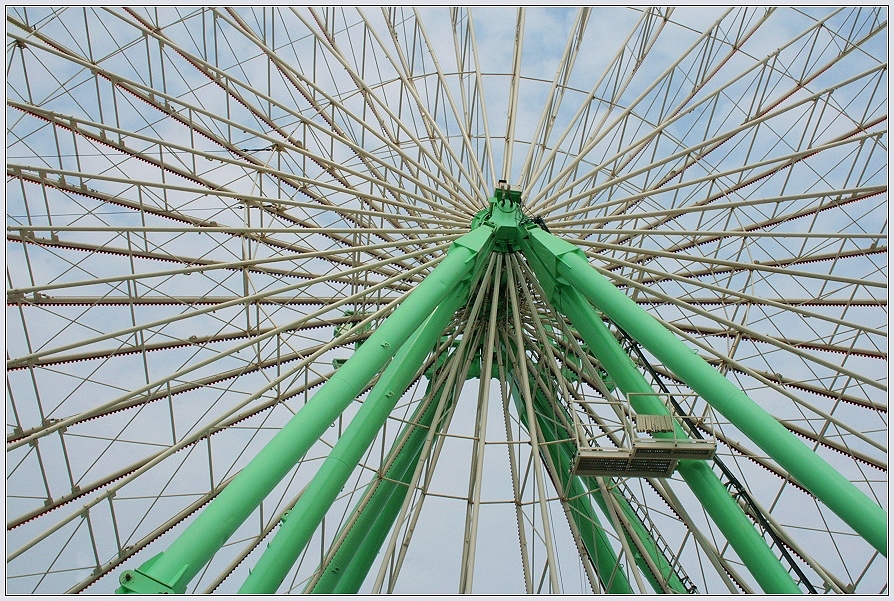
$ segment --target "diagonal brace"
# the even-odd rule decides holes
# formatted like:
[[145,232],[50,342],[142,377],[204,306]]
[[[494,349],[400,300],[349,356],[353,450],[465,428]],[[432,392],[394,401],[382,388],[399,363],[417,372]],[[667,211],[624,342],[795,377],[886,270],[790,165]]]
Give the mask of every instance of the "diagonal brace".
[[269,493],[296,464],[318,438],[362,391],[395,353],[454,289],[479,269],[492,247],[493,231],[492,227],[480,227],[456,240],[443,260],[352,356],[240,472],[167,549],[149,560],[136,570],[123,573],[118,593],[156,594],[161,593],[184,593],[189,582],[195,577]]
[[886,511],[804,444],[754,401],[696,354],[591,266],[581,251],[571,244],[537,228],[530,228],[522,241],[522,250],[531,263],[540,262],[557,280],[574,288],[649,351],[752,441],[776,461],[799,482],[882,554],[887,556],[887,516]]
[[[713,471],[704,460],[688,460],[679,462],[678,471],[701,504],[735,550],[764,592],[796,594],[801,592],[791,576],[778,561],[771,549]],[[551,291],[550,299],[572,322],[602,366],[624,394],[636,393],[630,397],[635,410],[640,413],[660,415],[670,414],[668,408],[654,393],[652,388],[590,305],[573,287],[560,284],[538,261],[530,261],[544,288]],[[674,425],[675,433],[655,433],[656,437],[668,437],[687,438],[686,434],[675,420]]]
[[411,340],[402,345],[369,394],[291,511],[288,520],[284,519],[278,531],[239,590],[243,594],[271,594],[275,592],[310,540],[320,523],[407,387],[411,384],[418,368],[437,343],[450,320],[458,309],[467,303],[470,290],[470,280],[466,280],[452,290]]

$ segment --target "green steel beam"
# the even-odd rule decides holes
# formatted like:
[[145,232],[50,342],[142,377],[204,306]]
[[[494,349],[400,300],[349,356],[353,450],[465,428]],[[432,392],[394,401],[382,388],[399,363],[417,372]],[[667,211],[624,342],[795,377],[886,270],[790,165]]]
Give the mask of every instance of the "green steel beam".
[[[705,461],[679,461],[677,470],[764,591],[768,593],[801,593],[800,589],[718,477]],[[624,395],[629,395],[634,409],[639,413],[669,415],[670,411],[659,398],[618,342],[592,308],[575,289],[557,282],[549,273],[537,274],[542,286],[545,282],[552,299],[569,318],[588,345],[590,350]],[[688,436],[675,420],[675,433],[654,433],[655,437],[684,438]],[[543,265],[532,261],[535,272],[544,270]]]
[[697,355],[633,301],[592,268],[581,251],[571,244],[535,227],[530,227],[522,242],[523,253],[534,264],[541,262],[541,269],[564,284],[572,286],[652,354],[786,470],[801,484],[848,524],[883,555],[887,556],[887,514],[882,508],[798,439],[760,406]]
[[[609,492],[616,500],[627,521],[633,529],[633,533],[625,533],[629,540],[645,551],[654,564],[659,574],[655,574],[644,557],[637,556],[636,560],[641,570],[646,576],[656,593],[660,594],[664,592],[659,577],[663,580],[671,591],[678,594],[689,594],[690,592],[674,570],[667,558],[660,550],[653,536],[632,507],[629,500],[606,478],[605,484]],[[589,483],[584,487],[590,490],[592,496],[600,506],[601,510],[607,514],[609,509],[603,496],[599,491],[598,484],[595,477],[587,476],[582,481]]]
[[409,489],[410,482],[424,446],[426,437],[435,416],[437,403],[431,403],[422,414],[418,422],[408,426],[411,430],[406,445],[397,450],[397,457],[384,478],[380,480],[368,503],[364,507],[362,513],[332,559],[325,567],[325,571],[311,592],[315,593],[356,594],[367,576],[399,513]]
[[[343,538],[335,554],[321,566],[322,572],[317,582],[313,583],[309,592],[317,594],[356,594],[366,577],[378,553],[400,512],[416,467],[421,458],[427,436],[438,413],[438,403],[434,401],[444,394],[443,384],[431,395],[432,382],[424,398],[431,400],[420,405],[396,440],[389,454],[391,461],[385,473],[370,484],[363,498],[353,510],[356,520],[345,527],[349,530],[338,535]],[[440,414],[446,413],[455,400],[451,391]],[[441,428],[440,421],[434,428]]]
[[[320,566],[321,572],[316,581],[312,580],[305,591],[317,594],[356,594],[366,577],[379,551],[401,510],[417,465],[420,460],[433,421],[438,413],[438,403],[428,402],[418,408],[396,440],[390,453],[385,474],[369,485],[363,497],[351,513],[353,517],[336,539],[341,539],[335,553]],[[480,348],[464,349],[461,357],[460,350],[465,348],[465,344],[453,342],[442,352],[449,357],[445,360],[438,359],[426,375],[430,379],[429,388],[424,398],[430,398],[432,386],[441,379],[433,380],[437,369],[452,360],[475,364],[481,361]],[[453,391],[448,391],[440,414],[449,411],[455,399]],[[466,378],[477,377],[481,369],[473,366],[467,369]],[[441,398],[445,393],[445,384],[440,383],[433,398]],[[438,432],[443,424],[439,421],[435,427]]]
[[468,299],[470,287],[467,283],[454,289],[450,298],[445,299],[412,339],[400,348],[307,487],[246,579],[238,593],[270,594],[275,592],[308,543],[313,534],[394,407],[414,378],[418,367],[436,344],[453,315]]
[[[646,552],[668,587],[676,593],[685,594],[689,592],[684,584],[677,575],[640,518],[632,508],[629,501],[606,479],[608,489],[617,501],[620,508],[634,531],[633,533],[624,533],[629,541]],[[564,420],[556,421],[546,419],[546,415],[555,410],[549,403],[540,387],[532,383],[532,387],[535,391],[535,407],[538,411],[538,420],[545,437],[550,444],[545,445],[552,451],[554,450],[561,457],[554,457],[555,466],[570,466],[577,451],[575,443],[568,439],[574,435],[567,432],[562,437],[558,429],[561,421],[572,422],[571,416],[566,414]],[[569,470],[564,470],[560,475],[564,487],[570,478],[573,486],[575,481],[580,480],[578,488],[583,491],[589,490],[593,498],[599,504],[603,514],[608,515],[609,508],[600,492],[598,483],[594,477],[572,477]],[[656,593],[663,594],[664,588],[644,557],[637,555],[636,560],[641,570],[646,576]]]
[[122,573],[118,593],[154,594],[163,593],[184,593],[188,584],[329,426],[362,391],[398,349],[446,297],[464,280],[468,280],[491,250],[493,242],[493,227],[479,227],[455,241],[444,259],[414,290],[353,355],[270,441],[165,551],[150,559],[136,570]]
[[[557,434],[556,425],[546,417],[552,408],[540,389],[535,387],[534,391],[536,416],[541,433],[548,444],[542,445],[556,468],[553,475],[559,480],[557,489],[562,491],[579,532],[586,551],[596,567],[597,573],[607,592],[613,594],[630,594],[634,592],[620,565],[620,558],[611,546],[607,534],[589,500],[588,492],[579,479],[563,468],[570,465],[572,457],[566,445],[554,443],[568,437]],[[528,422],[523,400],[518,390],[518,383],[513,380],[510,389],[523,425],[529,430],[532,426]]]
[[[473,219],[472,231],[455,242],[441,263],[413,292],[298,413],[236,477],[168,549],[121,577],[120,593],[180,593],[272,489],[400,348],[401,360],[393,361],[315,479],[279,532],[241,592],[273,592],[297,557],[354,467],[390,410],[401,383],[423,360],[421,339],[426,338],[429,350],[449,319],[448,308],[460,303],[472,277],[491,253],[522,250],[554,304],[573,321],[593,352],[624,393],[649,392],[632,398],[635,410],[651,414],[668,411],[587,302],[591,302],[653,354],[885,556],[887,539],[886,512],[792,435],[774,419],[597,272],[577,248],[534,226],[522,216],[519,197],[498,191],[487,209]],[[436,403],[429,403],[416,424],[407,425],[405,438],[384,478],[379,481],[360,515],[315,585],[312,592],[357,592],[400,510],[435,413]],[[704,461],[680,461],[678,470],[766,592],[801,592],[709,466]],[[601,574],[617,572],[617,562],[579,479],[568,474],[576,523],[591,557],[596,556]],[[630,517],[636,536],[660,571],[670,567],[641,522]],[[557,466],[570,451],[562,445],[545,445]],[[609,592],[630,592],[629,581],[616,579],[609,582]],[[548,420],[538,414],[541,431],[557,436]],[[405,341],[425,322],[425,331],[408,346]],[[629,516],[633,509],[621,502],[622,510]],[[428,319],[438,306],[436,318]]]
[[[407,489],[396,482],[408,480],[418,460],[425,434],[425,430],[419,430],[416,436],[405,444],[384,480],[379,482],[379,490],[363,508],[364,512],[352,527],[352,531],[341,544],[339,550],[325,568],[325,572],[311,590],[315,593],[356,593],[366,576],[378,549],[384,541],[402,504]],[[608,575],[608,591],[614,593],[632,593],[629,583],[619,568],[617,558],[588,500],[587,491],[577,479],[573,479],[569,503],[573,517],[590,556],[599,559],[599,575]],[[555,456],[556,465],[567,465],[570,460],[569,449],[563,449],[558,453],[566,453],[565,462]],[[434,413],[430,410],[423,414],[422,425],[427,426]],[[560,475],[567,480],[571,478],[568,473]],[[555,449],[554,445],[548,445],[551,452]],[[517,389],[514,395],[518,403]]]
[[[610,494],[614,497],[632,530],[617,534],[624,535],[637,550],[634,554],[637,564],[657,595],[665,592],[662,582],[675,594],[688,594],[689,590],[674,570],[669,561],[661,551],[648,529],[633,509],[629,500],[611,485],[611,479],[605,478],[605,484]],[[609,515],[610,510],[595,477],[587,476],[579,479],[585,484],[580,485],[581,490],[588,490],[605,515]],[[561,446],[566,465],[570,466],[576,450],[571,442]],[[650,566],[645,556],[640,554],[643,550],[655,567]]]

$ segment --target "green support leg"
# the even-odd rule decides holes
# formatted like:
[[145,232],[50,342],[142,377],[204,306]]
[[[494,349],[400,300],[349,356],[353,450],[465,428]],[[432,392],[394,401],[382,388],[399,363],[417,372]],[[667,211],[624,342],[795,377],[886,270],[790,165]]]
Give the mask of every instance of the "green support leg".
[[362,391],[383,366],[444,298],[475,270],[492,246],[492,228],[481,227],[457,239],[439,266],[421,282],[411,294],[312,398],[202,512],[166,551],[152,558],[136,570],[122,573],[119,593],[184,593],[188,584],[326,429]]
[[882,508],[798,439],[760,406],[697,355],[633,301],[591,267],[582,252],[569,243],[537,228],[531,228],[523,244],[523,249],[530,262],[537,257],[551,274],[576,288],[592,303],[654,355],[691,388],[785,469],[801,484],[848,524],[883,555],[887,556],[887,514]]
[[[737,553],[764,592],[797,594],[802,592],[747,516],[706,462],[689,460],[678,462],[678,472]],[[642,374],[585,300],[573,290],[566,291],[563,305],[567,314],[589,346],[591,351],[624,394],[637,393],[630,397],[634,410],[641,413],[656,414],[670,414],[668,408],[656,395]],[[675,434],[656,433],[655,437],[684,438],[687,434],[675,422]]]
[[[629,541],[634,544],[633,535],[639,540],[660,574],[655,575],[643,557],[636,556],[637,563],[656,593],[661,594],[665,591],[657,578],[662,578],[672,592],[678,594],[690,594],[685,584],[680,579],[669,562],[640,518],[633,509],[629,500],[615,488],[610,480],[606,479],[605,486],[614,497],[620,509],[633,530],[633,534],[625,533]],[[600,491],[595,477],[584,477],[583,481],[588,483],[585,487],[591,491],[591,495],[600,506],[603,513],[608,514],[609,509],[603,496]]]
[[[609,594],[633,594],[633,589],[621,567],[618,556],[612,548],[605,530],[591,504],[586,489],[578,478],[571,475],[569,470],[563,468],[570,465],[572,457],[566,445],[555,442],[568,436],[560,436],[554,423],[545,416],[551,409],[540,388],[533,387],[534,392],[535,412],[541,432],[547,444],[543,445],[555,469],[555,475],[559,480],[556,484],[556,490],[567,491],[566,496],[571,516],[577,527],[584,547],[596,567],[598,576]],[[514,381],[511,390],[517,411],[524,427],[530,429],[531,425],[527,423],[527,413],[517,385]]]
[[[765,593],[801,593],[800,589],[740,507],[731,496],[717,476],[704,461],[680,461],[678,471],[704,508],[735,550]],[[590,306],[575,289],[560,284],[548,273],[537,273],[541,283],[545,282],[555,305],[569,317],[601,365],[625,395],[637,393],[630,397],[634,410],[641,413],[656,414],[670,414],[668,408],[657,396],[642,374]],[[684,438],[687,434],[675,423],[675,434],[666,433],[662,436]],[[543,271],[543,266],[533,262],[535,270]]]
[[[647,553],[669,588],[676,593],[685,594],[689,592],[673,570],[664,555],[625,497],[612,488],[610,480],[606,478],[606,486],[617,501],[619,507],[633,530],[632,534],[627,532],[621,533],[638,549],[637,540]],[[562,434],[557,431],[557,424],[538,413],[541,429],[556,466],[570,466],[577,450],[573,442],[567,441],[569,433]],[[569,470],[562,470],[559,474],[563,486],[567,486],[570,479],[572,491],[569,496],[574,497],[583,494],[590,490],[593,498],[605,515],[609,515],[609,508],[599,489],[595,479],[591,477],[583,478],[572,476]],[[645,559],[637,554],[636,562],[655,592],[659,594],[663,593],[664,589],[658,579],[658,575],[654,574]],[[549,410],[548,402],[539,389],[536,400],[540,410]],[[590,486],[585,486],[582,482],[589,482]],[[609,587],[608,593],[616,592]],[[563,443],[559,443],[563,439],[567,440]]]
[[[356,594],[366,577],[381,547],[394,524],[409,490],[409,484],[422,453],[427,435],[437,413],[437,401],[419,407],[398,437],[389,455],[395,457],[385,475],[369,486],[364,499],[353,511],[359,513],[355,522],[351,525],[338,549],[331,559],[322,567],[323,571],[319,579],[312,587],[310,592],[317,594]],[[425,397],[435,399],[443,392],[441,388],[431,398],[429,390]],[[443,411],[448,411],[454,399],[450,396]]]
[[[630,543],[636,545],[632,536],[636,536],[669,588],[676,593],[685,594],[689,592],[684,584],[678,577],[650,534],[625,497],[612,487],[607,479],[607,485],[634,531],[632,534],[625,533]],[[569,432],[560,433],[558,423],[546,418],[554,408],[549,403],[541,390],[532,383],[532,387],[535,391],[535,408],[543,435],[556,466],[570,466],[577,450],[575,444],[567,438],[572,436]],[[569,484],[574,488],[568,498],[575,498],[589,490],[604,514],[608,515],[609,509],[594,477],[573,477],[568,470],[560,470],[559,476],[563,487]],[[637,563],[656,593],[663,593],[664,589],[644,558],[637,556]],[[594,523],[598,526],[599,522],[594,513]],[[580,512],[582,516],[589,515],[585,510]],[[571,422],[571,416],[566,414],[567,421]]]
[[380,378],[289,514],[238,592],[268,594],[274,593],[306,546],[319,524],[379,431],[397,402],[412,381],[418,367],[439,340],[445,328],[456,311],[468,301],[469,289],[468,285],[455,288],[454,295],[439,306],[413,339],[402,346]]
[[[313,593],[355,594],[364,580],[400,509],[407,491],[407,484],[419,459],[419,455],[435,412],[435,405],[431,404],[422,415],[411,420],[420,426],[407,426],[414,429],[387,473],[386,478],[379,482],[378,490],[373,494],[332,560],[325,567],[325,572],[311,589]],[[615,554],[586,496],[587,492],[579,482],[575,481],[576,488],[570,493],[572,510],[582,538],[591,557],[598,558],[600,574],[615,575],[609,578],[609,592],[618,594],[633,593],[624,574],[619,571]],[[548,445],[551,450],[555,445]]]

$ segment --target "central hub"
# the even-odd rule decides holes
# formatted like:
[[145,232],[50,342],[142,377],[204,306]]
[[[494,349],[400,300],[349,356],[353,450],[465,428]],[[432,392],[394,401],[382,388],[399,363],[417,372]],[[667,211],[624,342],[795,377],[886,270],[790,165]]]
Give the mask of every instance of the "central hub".
[[494,228],[494,251],[499,252],[515,252],[521,249],[519,243],[525,232],[525,224],[526,220],[522,212],[521,193],[519,189],[509,186],[504,180],[500,180],[493,197],[489,198],[489,206],[478,213],[472,220],[471,230],[484,225]]

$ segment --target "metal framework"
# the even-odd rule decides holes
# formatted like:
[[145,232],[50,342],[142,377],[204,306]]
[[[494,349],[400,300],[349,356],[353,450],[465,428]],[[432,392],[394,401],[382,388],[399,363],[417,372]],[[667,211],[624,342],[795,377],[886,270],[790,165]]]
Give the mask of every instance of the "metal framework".
[[881,7],[638,9],[187,8],[7,7],[7,589],[9,593],[357,592],[566,593],[887,592],[887,8]]

